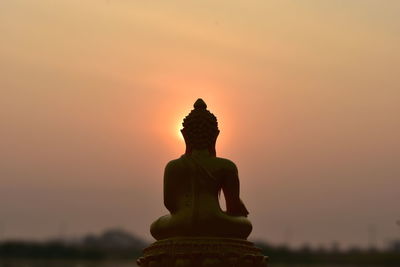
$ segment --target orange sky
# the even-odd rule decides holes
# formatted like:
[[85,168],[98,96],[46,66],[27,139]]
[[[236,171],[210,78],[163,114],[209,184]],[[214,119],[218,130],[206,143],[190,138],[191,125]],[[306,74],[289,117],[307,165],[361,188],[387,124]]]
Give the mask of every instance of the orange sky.
[[202,97],[219,120],[221,131],[217,153],[236,162],[241,176],[242,197],[249,208],[254,226],[252,238],[276,242],[329,244],[334,240],[346,245],[368,243],[367,228],[376,227],[379,245],[383,246],[387,240],[400,237],[400,230],[395,223],[400,217],[398,206],[400,189],[400,145],[398,139],[400,132],[400,83],[398,78],[400,35],[400,1],[333,1],[198,1],[134,1],[122,0],[94,1],[63,0],[55,1],[2,0],[0,8],[0,236],[42,238],[60,234],[61,229],[67,236],[99,231],[107,227],[120,226],[149,239],[148,227],[152,221],[166,212],[162,205],[162,172],[168,160],[178,157],[184,150],[183,142],[177,135],[180,123],[198,97]]

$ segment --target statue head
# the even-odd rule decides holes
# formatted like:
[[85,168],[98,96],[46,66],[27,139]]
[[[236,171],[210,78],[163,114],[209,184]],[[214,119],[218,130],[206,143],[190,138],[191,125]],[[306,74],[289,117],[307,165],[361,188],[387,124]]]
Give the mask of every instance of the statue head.
[[201,150],[208,149],[211,155],[216,155],[215,146],[216,140],[218,136],[219,132],[217,118],[211,112],[207,110],[207,105],[202,99],[198,99],[194,104],[194,108],[184,119],[182,124],[183,128],[181,132],[184,138],[186,145],[186,154],[190,154],[194,150]]

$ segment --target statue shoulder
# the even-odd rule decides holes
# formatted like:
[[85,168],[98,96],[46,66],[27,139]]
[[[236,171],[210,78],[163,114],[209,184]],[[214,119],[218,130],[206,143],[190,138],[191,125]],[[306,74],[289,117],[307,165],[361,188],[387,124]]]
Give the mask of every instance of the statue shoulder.
[[166,165],[165,169],[173,169],[178,167],[182,165],[181,160],[182,162],[181,158],[177,158],[179,159],[176,159],[169,161]]
[[228,159],[224,158],[217,157],[218,163],[224,169],[231,172],[236,172],[237,174],[238,170],[236,164],[232,161]]
[[177,171],[183,169],[185,167],[184,160],[181,156],[180,158],[175,159],[168,162],[165,167],[165,171],[168,172]]

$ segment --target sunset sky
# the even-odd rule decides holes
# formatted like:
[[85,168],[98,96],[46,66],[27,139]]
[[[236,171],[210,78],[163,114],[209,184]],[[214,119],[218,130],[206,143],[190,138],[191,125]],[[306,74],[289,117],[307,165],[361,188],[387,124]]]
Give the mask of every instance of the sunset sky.
[[315,246],[328,246],[335,240],[344,246],[368,244],[375,236],[379,247],[396,238],[400,240],[400,197],[400,0],[301,0],[217,1],[56,0],[0,0],[0,238],[29,238],[40,239],[58,236],[77,236],[90,232],[96,233],[111,227],[122,227],[150,241],[149,224],[166,212],[162,198],[162,177],[165,164],[184,153],[184,144],[179,132],[182,120],[190,111],[195,100],[201,96],[218,119],[221,132],[217,147],[217,156],[229,158],[237,164],[241,181],[241,195],[249,210],[254,229],[249,239],[296,245],[308,242]]

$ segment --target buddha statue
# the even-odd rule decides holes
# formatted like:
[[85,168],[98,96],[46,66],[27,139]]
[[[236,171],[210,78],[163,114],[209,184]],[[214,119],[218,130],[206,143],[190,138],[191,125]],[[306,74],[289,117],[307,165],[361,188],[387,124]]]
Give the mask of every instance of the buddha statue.
[[[184,138],[186,146],[185,154],[179,158],[169,162],[165,168],[164,177],[164,204],[170,213],[156,220],[151,226],[151,234],[157,240],[178,237],[209,237],[247,239],[252,229],[251,222],[247,219],[248,211],[239,196],[239,181],[237,168],[233,162],[227,159],[217,157],[215,146],[219,131],[216,117],[207,109],[207,105],[201,98],[194,103],[194,108],[183,121],[183,128],[181,132]],[[219,197],[222,191],[226,201],[226,211],[222,210],[219,204]]]

